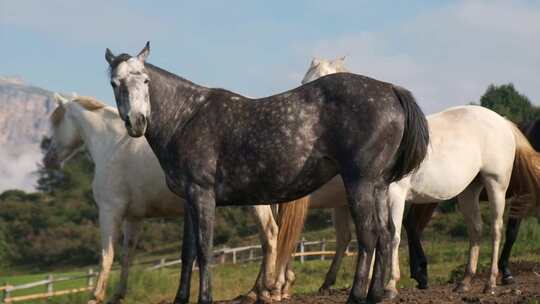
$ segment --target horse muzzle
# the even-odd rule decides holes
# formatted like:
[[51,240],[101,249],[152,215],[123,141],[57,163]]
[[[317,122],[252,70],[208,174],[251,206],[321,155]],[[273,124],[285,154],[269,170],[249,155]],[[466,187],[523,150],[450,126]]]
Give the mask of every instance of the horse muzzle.
[[147,123],[146,117],[142,114],[135,114],[137,115],[129,116],[125,121],[125,126],[130,137],[140,137],[144,135],[146,131]]

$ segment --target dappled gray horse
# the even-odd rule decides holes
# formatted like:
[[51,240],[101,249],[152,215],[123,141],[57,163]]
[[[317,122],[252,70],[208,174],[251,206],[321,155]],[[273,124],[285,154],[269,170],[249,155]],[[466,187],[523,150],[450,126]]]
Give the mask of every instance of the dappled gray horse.
[[174,303],[188,303],[193,262],[196,254],[200,271],[199,303],[212,303],[209,267],[211,259],[215,206],[280,203],[302,197],[312,192],[338,174],[342,175],[357,233],[359,252],[355,277],[348,303],[364,302],[370,263],[376,247],[375,269],[367,297],[371,301],[381,301],[390,256],[389,247],[394,227],[389,218],[386,200],[389,183],[401,178],[419,166],[425,156],[429,139],[426,120],[410,92],[402,88],[363,76],[345,73],[327,76],[287,92],[261,99],[250,99],[226,90],[203,87],[145,62],[150,50],[148,43],[136,57],[125,54],[116,56],[108,49],[105,56],[110,66],[110,78],[120,115],[124,121],[129,135],[136,137],[145,136],[164,170],[168,185],[172,191],[187,199],[180,285]]

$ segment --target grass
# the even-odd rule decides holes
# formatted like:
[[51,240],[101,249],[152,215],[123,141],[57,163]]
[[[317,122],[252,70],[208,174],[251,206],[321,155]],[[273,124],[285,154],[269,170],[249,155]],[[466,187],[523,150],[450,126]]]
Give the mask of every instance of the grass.
[[[430,283],[443,283],[450,280],[452,274],[460,271],[467,260],[468,252],[468,244],[461,214],[457,213],[449,213],[436,216],[424,235],[424,246],[429,262]],[[171,300],[174,296],[179,280],[179,267],[150,272],[144,270],[145,266],[133,267],[130,275],[128,295],[125,303],[157,303],[163,300]],[[258,273],[259,263],[251,263],[240,265],[220,265],[212,269],[213,278],[214,298],[217,300],[233,298],[250,290]],[[540,227],[536,219],[527,219],[522,224],[519,237],[513,249],[512,261],[523,260],[540,262]],[[322,282],[330,263],[329,259],[324,261],[312,260],[303,264],[298,261],[293,262],[297,278],[294,293],[307,293],[316,291]],[[350,257],[344,259],[335,287],[340,288],[349,287],[353,279],[355,259]],[[416,282],[409,278],[407,249],[405,239],[399,252],[402,275],[398,285],[399,288],[415,286]],[[0,284],[7,282],[12,285],[22,284],[47,278],[45,273],[0,276]],[[491,248],[489,240],[489,226],[485,225],[479,265],[480,269],[489,267]],[[147,253],[138,255],[138,261],[154,260],[163,257],[177,257],[178,244],[173,244],[155,254]],[[71,303],[86,303],[89,297],[88,292],[74,295],[52,298],[47,302],[60,304]],[[306,240],[323,239],[335,239],[334,229],[324,229],[319,231],[304,233]],[[55,284],[55,290],[86,286],[86,279]],[[86,274],[87,269],[80,268],[70,271],[64,269],[51,273],[55,276]],[[113,296],[119,273],[114,271],[107,292],[108,296]],[[192,285],[192,300],[197,299],[198,275],[194,273]],[[14,292],[13,296],[46,291],[44,286],[29,290]],[[42,300],[28,303],[42,303]],[[250,244],[257,243],[250,239]]]
[[[165,269],[160,271],[149,272],[140,267],[135,267],[130,275],[129,289],[126,303],[157,303],[163,300],[169,300],[173,298],[179,281],[178,268]],[[431,282],[443,283],[449,281],[453,269],[460,267],[466,262],[468,242],[460,240],[429,243],[426,247],[426,252],[430,260],[429,273]],[[251,263],[240,265],[219,265],[212,270],[213,278],[214,296],[216,300],[233,298],[248,291],[251,287],[258,273],[259,263]],[[302,264],[298,261],[294,261],[294,269],[298,278],[294,288],[295,293],[307,293],[316,291],[322,282],[330,263],[328,259],[324,261],[314,260]],[[335,288],[342,288],[349,287],[353,279],[355,258],[345,258],[337,279]],[[406,248],[400,248],[400,263],[402,271],[402,277],[399,283],[399,288],[415,286],[415,282],[408,277],[408,260]],[[540,262],[540,255],[538,251],[539,243],[525,251],[517,250],[512,260],[524,260]],[[57,304],[74,303],[86,303],[89,294],[82,293],[76,295],[53,298],[48,302]],[[0,281],[8,279],[10,284],[18,284],[41,279],[44,275],[30,275],[5,278],[0,279]],[[489,262],[490,246],[488,242],[484,242],[481,249],[480,268],[488,268]],[[107,293],[112,297],[118,278],[118,273],[114,272]],[[192,284],[192,300],[196,299],[198,290],[198,277],[195,273]],[[78,287],[85,284],[84,280],[77,286],[59,286],[54,288]],[[68,275],[81,274],[80,273],[60,273],[55,275]],[[528,246],[524,244],[516,244],[520,246]],[[39,303],[40,301],[28,302],[31,303]]]

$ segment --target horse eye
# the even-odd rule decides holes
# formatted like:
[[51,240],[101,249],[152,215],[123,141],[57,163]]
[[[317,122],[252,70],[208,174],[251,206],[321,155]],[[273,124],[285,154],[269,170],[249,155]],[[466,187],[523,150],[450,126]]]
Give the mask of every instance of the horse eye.
[[146,84],[148,84],[149,83],[149,79],[145,79],[144,82]]

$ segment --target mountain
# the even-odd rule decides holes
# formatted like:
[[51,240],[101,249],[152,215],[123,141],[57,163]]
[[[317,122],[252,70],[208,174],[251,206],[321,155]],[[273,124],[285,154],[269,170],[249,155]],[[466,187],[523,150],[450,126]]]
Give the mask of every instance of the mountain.
[[34,173],[37,169],[37,165],[41,158],[41,154],[39,146],[42,137],[49,132],[48,116],[54,110],[55,104],[52,92],[28,84],[18,77],[6,77],[0,76],[0,192],[9,189],[21,189],[29,191],[34,190],[36,177]]

